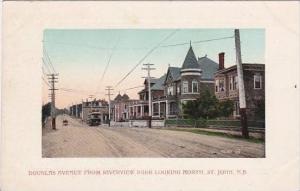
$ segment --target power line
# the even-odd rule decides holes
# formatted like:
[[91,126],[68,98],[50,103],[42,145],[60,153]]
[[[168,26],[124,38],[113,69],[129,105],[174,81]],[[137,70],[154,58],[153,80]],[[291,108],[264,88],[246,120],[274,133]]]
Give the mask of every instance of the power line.
[[[51,43],[64,45],[71,46],[80,47],[85,46],[87,48],[102,50],[111,50],[114,48],[101,47],[88,44],[75,43],[65,42],[61,42],[49,41],[45,41],[45,40],[42,42],[47,43]],[[147,49],[146,47],[122,47],[117,49],[121,49],[126,50],[124,49],[133,50]]]
[[101,77],[100,82],[97,87],[96,91],[97,91],[100,85],[103,81],[103,79],[105,75],[109,65],[111,61],[111,59],[117,46],[119,42],[120,38],[118,38],[118,39],[112,50],[111,54],[110,55],[107,63]]
[[143,87],[145,86],[136,86],[134,87],[133,87],[125,89],[119,90],[121,91],[125,91],[139,88]]
[[50,84],[43,78],[45,77],[42,77],[42,79],[46,85],[50,87],[51,88]]
[[216,41],[221,40],[234,38],[234,36],[227,36],[229,37],[225,37],[210,39],[197,41],[193,41],[185,43],[182,43],[174,44],[159,46],[163,48],[166,47],[178,46],[187,45],[191,43],[194,44],[202,43],[207,42]]
[[147,53],[133,68],[115,85],[115,87],[119,85],[122,82],[137,68],[148,56],[149,55],[156,49],[164,42],[176,33],[179,29],[176,30],[172,32],[165,38],[161,41],[149,51]]
[[45,54],[48,61],[48,63],[51,67],[53,71],[53,73],[57,73],[56,72],[52,63],[46,49],[45,48],[44,46],[43,48],[44,54]]
[[48,73],[52,73],[52,72],[48,65],[47,66],[47,61],[46,63],[43,57],[42,59],[43,63],[45,67],[48,72]]

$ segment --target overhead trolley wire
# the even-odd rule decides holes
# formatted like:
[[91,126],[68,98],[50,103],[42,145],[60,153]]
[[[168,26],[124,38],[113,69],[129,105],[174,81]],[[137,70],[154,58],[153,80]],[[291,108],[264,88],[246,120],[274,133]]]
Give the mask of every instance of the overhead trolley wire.
[[53,71],[53,73],[56,73],[55,69],[53,65],[47,52],[44,46],[43,49],[44,55],[46,55],[46,60],[47,58],[48,63],[51,67]]
[[155,46],[147,52],[147,54],[132,68],[118,83],[114,86],[116,87],[126,79],[140,64],[155,50],[164,42],[176,33],[179,29],[178,29],[174,31],[173,31],[166,37]]

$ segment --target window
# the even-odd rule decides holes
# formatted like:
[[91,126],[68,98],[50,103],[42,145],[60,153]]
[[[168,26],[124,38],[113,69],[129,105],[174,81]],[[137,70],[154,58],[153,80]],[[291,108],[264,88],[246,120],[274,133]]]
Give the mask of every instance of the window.
[[261,89],[262,87],[262,76],[259,74],[255,74],[254,77],[254,89]]
[[167,92],[168,90],[168,95],[173,95],[173,86],[168,87],[168,88]]
[[238,88],[238,80],[237,76],[233,76],[233,90],[239,89]]
[[224,79],[220,79],[219,82],[219,89],[221,92],[225,90],[224,83]]
[[180,94],[180,86],[177,86],[177,94]]
[[188,93],[188,82],[187,81],[183,81],[182,85],[183,93]]
[[219,80],[216,80],[215,83],[215,92],[218,92],[219,88]]
[[198,92],[198,82],[195,80],[193,80],[192,83],[192,92],[194,93]]
[[238,87],[237,80],[237,76],[231,76],[230,78],[229,89],[232,90],[236,90]]

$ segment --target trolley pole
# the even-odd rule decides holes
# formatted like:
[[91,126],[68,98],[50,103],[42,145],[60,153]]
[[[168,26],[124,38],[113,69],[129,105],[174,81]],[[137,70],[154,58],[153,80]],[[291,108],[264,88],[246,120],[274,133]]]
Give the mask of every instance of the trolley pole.
[[106,90],[109,92],[105,95],[108,95],[108,108],[109,106],[108,111],[109,109],[108,124],[110,128],[111,116],[111,97],[110,96],[114,94],[111,93],[112,89],[113,91],[112,86],[106,86]]
[[56,89],[55,87],[55,83],[59,82],[57,81],[58,77],[57,79],[58,74],[48,74],[49,78],[48,78],[50,85],[51,83],[51,88],[49,89],[51,92],[51,109],[52,129],[55,130],[56,130],[56,115],[55,98],[55,91],[59,89]]
[[238,78],[239,96],[239,103],[241,120],[242,132],[242,136],[247,139],[249,138],[248,126],[247,122],[246,105],[245,90],[244,83],[243,70],[241,54],[240,37],[239,29],[235,29],[235,38],[236,56],[237,68]]
[[152,102],[151,87],[151,77],[150,72],[151,70],[155,70],[155,68],[151,68],[152,64],[153,66],[154,64],[147,63],[149,64],[142,64],[147,67],[141,69],[143,70],[147,70],[147,78],[146,76],[148,83],[148,95],[149,107],[148,105],[149,111],[149,120],[148,127],[151,128],[152,112]]

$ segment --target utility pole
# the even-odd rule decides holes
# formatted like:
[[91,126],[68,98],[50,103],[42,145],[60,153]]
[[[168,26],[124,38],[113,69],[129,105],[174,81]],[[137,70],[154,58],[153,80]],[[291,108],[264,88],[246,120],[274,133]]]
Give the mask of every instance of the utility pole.
[[91,98],[91,102],[90,109],[91,109],[90,114],[92,112],[93,104],[93,99],[94,95],[89,95],[90,100]]
[[239,100],[240,114],[242,130],[242,136],[247,139],[249,138],[248,126],[247,122],[246,105],[245,90],[244,83],[243,70],[241,54],[240,37],[239,29],[235,29],[235,38],[236,56],[237,68],[238,78],[239,96]]
[[51,111],[52,125],[52,129],[55,130],[56,130],[56,115],[55,98],[55,91],[59,89],[55,89],[55,83],[59,82],[57,81],[58,77],[57,79],[58,74],[48,74],[49,77],[48,78],[50,85],[51,83],[51,88],[49,89],[51,92]]
[[111,97],[110,96],[114,94],[111,94],[111,90],[113,90],[112,87],[113,86],[106,86],[106,90],[109,92],[105,95],[108,95],[108,101],[109,111],[108,124],[110,128],[111,114]]
[[151,77],[150,72],[151,70],[155,70],[155,68],[151,68],[152,64],[153,66],[154,64],[147,63],[149,64],[142,64],[147,67],[146,68],[142,68],[142,70],[147,70],[147,78],[146,76],[148,83],[148,87],[149,107],[148,105],[149,111],[149,128],[151,128],[151,124],[152,112],[152,103],[151,88]]

